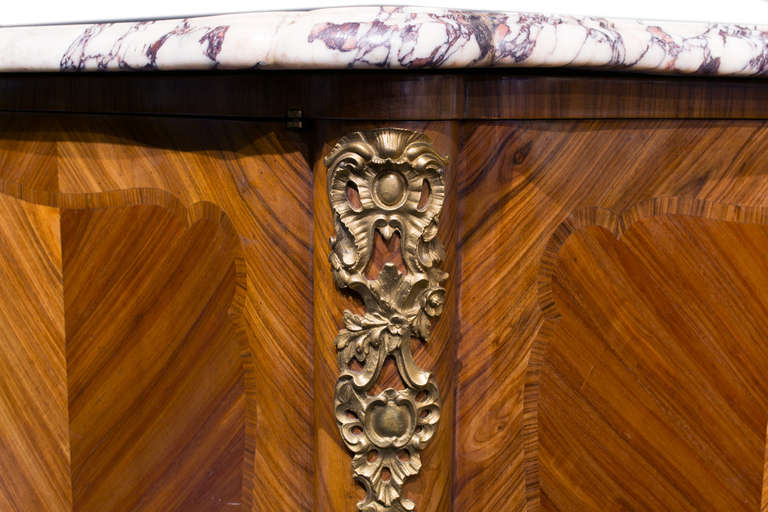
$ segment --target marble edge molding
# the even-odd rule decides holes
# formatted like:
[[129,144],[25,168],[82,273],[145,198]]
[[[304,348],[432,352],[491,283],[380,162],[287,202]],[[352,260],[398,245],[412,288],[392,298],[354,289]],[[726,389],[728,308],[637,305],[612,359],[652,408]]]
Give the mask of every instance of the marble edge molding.
[[660,73],[747,76],[768,74],[768,26],[713,23],[662,22],[510,12],[493,12],[417,7],[348,7],[289,12],[262,12],[189,18],[74,25],[55,25],[0,28],[0,72],[25,72],[140,70],[327,69],[437,69],[519,67],[567,67]]

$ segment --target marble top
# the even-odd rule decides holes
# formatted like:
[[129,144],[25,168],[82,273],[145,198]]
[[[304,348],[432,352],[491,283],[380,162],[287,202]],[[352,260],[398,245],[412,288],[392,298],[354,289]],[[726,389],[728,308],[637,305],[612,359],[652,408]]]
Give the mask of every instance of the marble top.
[[55,25],[0,28],[0,71],[68,71],[258,69],[406,69],[521,67],[566,67],[660,73],[750,76],[768,74],[768,26],[717,23],[665,22],[511,12],[492,12],[416,7],[346,7],[288,12],[265,12],[190,18],[73,25]]

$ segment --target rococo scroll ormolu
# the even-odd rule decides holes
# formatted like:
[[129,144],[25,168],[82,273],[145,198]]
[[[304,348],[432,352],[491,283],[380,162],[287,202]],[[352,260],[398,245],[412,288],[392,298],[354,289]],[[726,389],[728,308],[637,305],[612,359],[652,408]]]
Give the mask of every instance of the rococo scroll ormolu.
[[[440,390],[431,374],[415,365],[409,342],[414,337],[427,341],[433,320],[442,313],[446,291],[442,285],[449,275],[438,267],[444,257],[444,250],[437,234],[439,217],[445,197],[444,168],[448,159],[439,155],[425,135],[407,130],[388,128],[349,134],[341,139],[325,158],[329,199],[334,216],[335,236],[331,238],[330,261],[335,282],[339,288],[354,290],[363,300],[365,311],[361,314],[344,311],[344,326],[335,339],[340,373],[335,392],[335,417],[344,443],[353,455],[352,465],[354,478],[365,488],[366,496],[357,506],[361,512],[401,512],[415,510],[414,502],[402,496],[402,487],[406,479],[417,474],[421,468],[420,452],[435,434],[440,415]],[[373,253],[376,232],[387,242],[398,233],[405,273],[392,262],[385,263],[374,280],[365,274]],[[393,358],[406,389],[387,389],[376,395],[368,394],[378,379],[387,356]]]

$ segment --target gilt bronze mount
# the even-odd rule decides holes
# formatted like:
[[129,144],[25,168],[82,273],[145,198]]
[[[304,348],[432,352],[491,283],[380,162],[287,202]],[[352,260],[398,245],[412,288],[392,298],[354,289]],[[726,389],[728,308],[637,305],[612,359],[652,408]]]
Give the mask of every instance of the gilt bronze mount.
[[[420,453],[435,434],[440,416],[440,392],[431,374],[417,366],[411,353],[410,340],[415,337],[427,342],[433,321],[442,313],[446,292],[443,284],[449,275],[438,267],[444,258],[444,250],[437,236],[439,217],[445,197],[444,168],[448,160],[439,155],[425,135],[404,129],[387,128],[349,134],[341,139],[324,159],[327,170],[327,187],[335,225],[335,236],[331,238],[330,262],[335,283],[339,288],[354,290],[361,298],[365,307],[364,314],[344,313],[344,326],[335,339],[340,372],[335,391],[335,417],[344,443],[353,455],[352,465],[354,478],[365,488],[366,496],[357,506],[360,512],[409,512],[415,509],[414,502],[401,495],[405,480],[421,470]],[[365,274],[373,253],[376,232],[387,242],[396,234],[401,238],[400,248],[405,273],[390,262],[383,264],[376,278],[369,279]],[[379,379],[385,359],[393,358],[406,389],[397,390],[390,388],[374,395],[368,393]]]

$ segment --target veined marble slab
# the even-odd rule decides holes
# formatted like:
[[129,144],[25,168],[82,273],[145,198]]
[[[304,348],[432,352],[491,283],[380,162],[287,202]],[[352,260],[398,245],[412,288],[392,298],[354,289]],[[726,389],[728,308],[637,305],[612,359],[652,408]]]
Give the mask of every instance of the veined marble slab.
[[768,73],[768,26],[707,23],[660,22],[506,12],[493,12],[411,7],[350,7],[288,12],[265,12],[180,19],[76,25],[59,25],[0,28],[0,71],[62,71],[252,69],[404,69],[508,67],[574,67],[664,73],[716,75],[759,75]]

